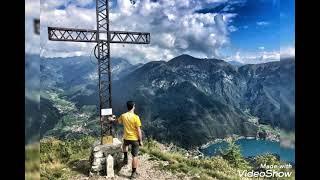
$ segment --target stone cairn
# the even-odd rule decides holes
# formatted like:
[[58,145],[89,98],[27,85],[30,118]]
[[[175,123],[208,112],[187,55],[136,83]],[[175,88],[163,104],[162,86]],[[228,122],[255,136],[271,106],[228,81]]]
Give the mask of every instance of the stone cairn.
[[93,145],[90,158],[91,167],[90,172],[89,171],[90,176],[96,175],[101,176],[114,177],[114,170],[118,170],[121,168],[122,156],[122,143],[119,139],[115,138],[113,138],[113,143],[111,144],[106,144],[100,145],[100,141],[96,141]]

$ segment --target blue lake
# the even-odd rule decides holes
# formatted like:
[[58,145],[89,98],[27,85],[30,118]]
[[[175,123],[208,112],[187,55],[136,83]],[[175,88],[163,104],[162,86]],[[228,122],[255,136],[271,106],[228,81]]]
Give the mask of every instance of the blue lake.
[[[236,144],[240,146],[240,148],[241,152],[244,157],[254,156],[269,153],[274,153],[279,155],[281,160],[288,162],[295,163],[295,149],[293,149],[281,147],[279,142],[275,142],[266,140],[248,139],[240,139],[236,141]],[[224,150],[226,149],[228,145],[227,142],[223,141],[211,145],[206,148],[201,150],[205,155],[209,156],[213,156],[218,154],[219,153],[219,149]]]

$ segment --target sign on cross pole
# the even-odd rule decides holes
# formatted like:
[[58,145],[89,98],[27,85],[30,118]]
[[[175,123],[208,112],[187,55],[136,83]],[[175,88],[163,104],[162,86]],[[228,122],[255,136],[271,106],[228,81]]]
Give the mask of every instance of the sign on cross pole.
[[110,43],[144,44],[150,44],[150,33],[144,32],[113,31],[109,30],[109,0],[96,0],[96,17],[97,29],[95,30],[80,29],[70,28],[52,27],[48,27],[48,36],[49,40],[54,41],[86,42],[96,43],[94,54],[98,61],[99,100],[100,98],[99,108],[101,131],[101,144],[103,144],[103,139],[106,135],[107,139],[113,138],[112,124],[104,120],[103,116],[112,114],[112,107],[111,84],[111,75],[110,52]]

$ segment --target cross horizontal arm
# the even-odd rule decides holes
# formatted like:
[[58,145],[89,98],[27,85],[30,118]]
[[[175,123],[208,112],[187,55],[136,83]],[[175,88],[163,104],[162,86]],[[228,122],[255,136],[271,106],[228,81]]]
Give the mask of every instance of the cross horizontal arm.
[[[48,27],[48,36],[49,40],[56,41],[62,41],[83,42],[98,42],[97,37],[97,30],[78,29],[70,28]],[[137,32],[117,31],[109,31],[110,38],[110,43],[118,43],[139,44],[149,44],[150,42],[150,33],[142,32]],[[100,34],[106,34],[107,36],[107,31],[100,31]],[[102,41],[107,41],[107,39],[99,39]],[[101,37],[101,35],[98,36]]]

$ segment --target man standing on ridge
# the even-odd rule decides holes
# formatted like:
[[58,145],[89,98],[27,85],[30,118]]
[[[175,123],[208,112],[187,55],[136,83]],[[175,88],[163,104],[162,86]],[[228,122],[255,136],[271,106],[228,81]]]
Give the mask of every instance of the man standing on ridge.
[[[134,113],[135,108],[135,104],[133,101],[129,101],[128,100],[127,105],[128,112],[124,113],[117,119],[118,123],[122,123],[124,127],[124,133],[123,137],[124,141],[122,147],[124,155],[124,164],[128,164],[128,156],[127,154],[128,150],[128,146],[131,145],[132,163],[132,171],[131,178],[135,178],[139,175],[138,174],[136,170],[138,165],[138,158],[139,146],[142,146],[143,144],[142,140],[141,123],[139,116]],[[110,121],[114,121],[116,120],[115,116],[113,116],[109,118]]]

